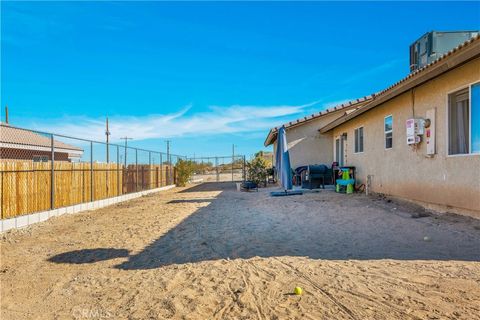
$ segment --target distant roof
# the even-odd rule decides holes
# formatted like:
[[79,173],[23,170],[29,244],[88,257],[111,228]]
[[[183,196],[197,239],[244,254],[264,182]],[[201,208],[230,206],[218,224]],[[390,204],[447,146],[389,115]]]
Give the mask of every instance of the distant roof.
[[274,141],[279,128],[283,126],[287,129],[301,125],[316,119],[335,112],[342,111],[348,113],[366,104],[371,101],[373,96],[365,96],[365,97],[354,100],[341,104],[335,106],[324,110],[289,122],[274,128],[270,129],[270,130],[264,143],[265,147],[269,145]]
[[[0,127],[0,145],[3,147],[25,149],[42,150],[46,151],[51,150],[51,137],[47,136],[31,131],[24,129],[13,127],[1,122]],[[54,139],[54,144],[55,152],[66,152],[74,154],[83,153],[83,149]]]
[[399,95],[428,81],[439,76],[448,71],[460,66],[473,59],[480,57],[480,35],[477,35],[454,48],[420,69],[416,70],[397,82],[383,90],[373,95],[374,97],[370,102],[363,107],[358,109],[335,120],[318,130],[322,133],[325,133],[342,124],[349,120],[354,118],[373,108],[394,98]]

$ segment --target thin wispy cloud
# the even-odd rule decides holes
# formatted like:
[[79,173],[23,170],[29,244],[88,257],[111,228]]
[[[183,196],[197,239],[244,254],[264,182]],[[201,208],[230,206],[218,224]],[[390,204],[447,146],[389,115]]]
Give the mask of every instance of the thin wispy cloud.
[[19,4],[19,8],[17,8],[17,3],[10,2],[2,4],[4,6],[2,15],[3,23],[2,21],[3,26],[11,26],[15,24],[16,28],[10,28],[2,30],[2,44],[7,44],[19,47],[21,47],[41,44],[45,39],[58,36],[71,30],[72,26],[69,22],[63,20],[57,16],[51,16],[48,20],[40,18],[30,9],[24,8],[23,4]]
[[[225,107],[215,106],[208,107],[208,111],[191,113],[191,105],[187,105],[178,112],[167,114],[158,114],[142,116],[109,116],[109,127],[113,141],[118,141],[121,137],[128,136],[138,140],[195,136],[248,133],[266,130],[285,121],[286,117],[291,118],[303,114],[308,107],[309,109],[319,103],[315,101],[307,104],[297,105],[255,106],[234,105]],[[29,125],[39,130],[63,134],[75,137],[87,138],[97,140],[103,140],[105,136],[105,119],[82,117],[64,117],[64,118],[46,122],[39,120],[31,121]]]
[[394,60],[387,61],[383,63],[365,70],[357,72],[350,76],[344,78],[339,84],[344,86],[347,85],[358,85],[360,82],[373,76],[377,76],[383,74],[387,72],[402,62],[402,59],[392,59]]

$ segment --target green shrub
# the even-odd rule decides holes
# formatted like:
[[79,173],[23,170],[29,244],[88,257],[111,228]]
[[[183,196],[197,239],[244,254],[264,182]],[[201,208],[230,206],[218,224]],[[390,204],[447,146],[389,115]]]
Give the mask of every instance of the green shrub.
[[267,177],[267,164],[265,160],[262,156],[256,155],[256,157],[249,161],[248,161],[246,165],[247,169],[247,174],[248,180],[252,181],[258,184],[265,184]]
[[195,164],[193,161],[189,160],[181,160],[181,159],[177,162],[176,166],[177,174],[177,186],[181,187],[185,186],[192,176],[194,172],[195,168]]

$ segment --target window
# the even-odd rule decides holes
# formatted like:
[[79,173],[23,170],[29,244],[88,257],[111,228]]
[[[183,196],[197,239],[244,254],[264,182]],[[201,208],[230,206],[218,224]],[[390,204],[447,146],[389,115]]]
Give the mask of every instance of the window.
[[345,153],[344,146],[346,139],[346,133],[345,133],[335,139],[335,161],[338,162],[339,166],[343,166],[344,165],[344,161]]
[[335,141],[335,161],[338,162],[340,161],[340,140],[338,137]]
[[363,127],[361,127],[356,129],[355,129],[354,133],[355,143],[355,153],[360,153],[364,151],[364,138]]
[[448,96],[448,147],[449,155],[476,153],[480,153],[480,82],[468,88],[463,89],[453,93]]
[[385,117],[384,122],[385,144],[385,148],[387,149],[391,149],[393,146],[393,119],[392,115],[388,115],[390,116]]
[[47,156],[38,155],[34,155],[33,158],[33,162],[47,162],[49,161],[49,157]]

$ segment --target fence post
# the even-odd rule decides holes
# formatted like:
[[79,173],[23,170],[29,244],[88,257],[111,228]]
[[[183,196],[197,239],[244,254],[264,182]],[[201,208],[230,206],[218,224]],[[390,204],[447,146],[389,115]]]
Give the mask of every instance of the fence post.
[[136,169],[135,186],[135,190],[137,193],[138,189],[138,179],[139,181],[138,176],[138,149],[135,149],[135,165]]
[[168,158],[169,160],[168,162],[170,163],[170,167],[168,167],[168,177],[169,183],[167,184],[171,185],[173,182],[173,162],[172,160],[173,158],[171,154]]
[[216,175],[216,181],[219,182],[219,177],[218,162],[218,157],[215,157],[215,161]]
[[165,176],[166,180],[165,178],[166,182],[166,185],[169,185],[170,183],[170,167],[171,165],[169,161],[170,159],[169,155],[167,153],[166,160],[167,166],[165,172],[166,178]]
[[[109,163],[109,156],[107,151],[107,161],[105,173],[106,183],[106,197],[109,198],[109,189],[110,191],[109,184],[109,172],[110,168]],[[108,146],[107,144],[107,148],[108,150]]]
[[54,161],[55,152],[54,149],[54,136],[52,133],[51,138],[51,188],[50,192],[51,200],[50,206],[52,210],[55,208],[55,191],[54,186],[55,188]]
[[162,186],[163,176],[163,157],[161,152],[160,154],[160,186]]
[[119,162],[119,147],[117,144],[116,148],[117,146],[117,196],[120,195],[120,186],[119,165],[120,165]]
[[152,189],[152,170],[151,155],[151,151],[149,151],[149,161],[148,178],[148,185],[147,189]]
[[91,190],[90,200],[93,201],[94,201],[94,179],[93,162],[93,143],[91,140],[90,145],[90,166],[91,180],[90,184]]
[[169,184],[170,186],[173,182],[172,176],[173,174],[173,169],[172,156],[170,153],[169,158],[169,165],[170,163],[169,170]]
[[3,220],[4,217],[4,213],[3,210],[4,202],[3,198],[4,194],[4,190],[3,185],[4,185],[3,178],[3,173],[4,175],[3,169],[1,172],[0,170],[1,176],[1,191],[0,195],[1,199],[0,202],[0,206],[1,216],[0,216]]
[[85,167],[83,163],[81,164],[82,180],[82,203],[86,202],[85,201]]
[[242,169],[243,173],[243,179],[245,182],[246,178],[246,165],[245,154],[243,157],[243,171]]

